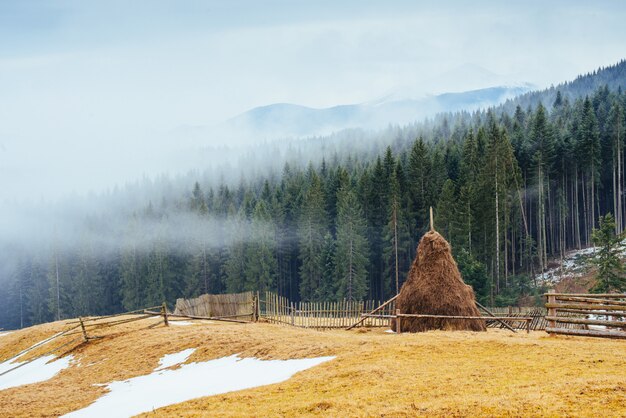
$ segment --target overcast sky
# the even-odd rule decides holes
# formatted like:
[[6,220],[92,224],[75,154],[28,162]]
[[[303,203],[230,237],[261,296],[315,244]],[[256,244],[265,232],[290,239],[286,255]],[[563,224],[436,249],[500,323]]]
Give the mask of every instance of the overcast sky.
[[466,90],[498,84],[529,82],[541,88],[626,58],[626,7],[619,1],[451,2],[385,1],[242,1],[155,1],[53,1],[1,0],[0,5],[0,199],[28,196],[53,197],[73,191],[97,190],[147,174],[171,170],[166,157],[177,146],[175,132],[182,127],[215,124],[253,107],[282,101],[318,107],[372,100],[391,92],[408,91],[415,95]]

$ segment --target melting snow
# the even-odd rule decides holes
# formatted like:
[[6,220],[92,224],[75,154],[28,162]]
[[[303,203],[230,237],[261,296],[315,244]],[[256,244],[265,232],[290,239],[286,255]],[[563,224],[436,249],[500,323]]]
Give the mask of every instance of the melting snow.
[[187,349],[177,353],[172,354],[168,354],[161,358],[159,362],[160,366],[154,370],[156,371],[168,368],[181,363],[184,363],[189,357],[196,349],[191,347],[191,349]]
[[69,413],[64,417],[127,417],[168,405],[174,404],[197,398],[286,381],[294,374],[334,358],[326,357],[292,360],[271,360],[267,361],[251,358],[242,359],[235,355],[205,362],[185,364],[175,370],[158,370],[165,364],[177,360],[185,361],[191,353],[185,354],[189,349],[182,352],[166,356],[161,361],[161,366],[151,374],[132,378],[125,381],[115,381],[107,385],[110,392],[102,396],[86,408]]
[[180,326],[184,326],[193,325],[193,323],[188,321],[169,321],[170,326],[171,325]]
[[[53,377],[59,372],[69,366],[72,356],[69,356],[53,361],[56,357],[53,355],[49,355],[37,359],[27,364],[4,375],[0,376],[0,390],[33,383],[45,381]],[[0,373],[3,373],[23,363],[24,362],[14,362],[6,361],[0,364]]]
[[[543,273],[536,276],[536,278],[540,283],[547,284],[554,284],[559,282],[562,277],[570,277],[574,278],[582,276],[587,270],[588,261],[596,256],[596,252],[600,249],[592,247],[567,252],[564,257],[561,264],[559,259],[559,266],[547,270]],[[626,239],[619,244],[619,254],[622,258],[626,258]]]
[[12,333],[11,331],[6,331],[8,332],[0,332],[0,337],[2,337],[8,335]]

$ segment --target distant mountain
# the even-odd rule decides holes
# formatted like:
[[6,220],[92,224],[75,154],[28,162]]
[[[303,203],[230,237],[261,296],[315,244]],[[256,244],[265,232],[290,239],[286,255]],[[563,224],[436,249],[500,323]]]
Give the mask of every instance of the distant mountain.
[[500,104],[507,100],[529,91],[530,85],[501,86],[456,93],[449,93],[428,96],[416,99],[407,99],[392,95],[370,102],[317,109],[299,105],[286,103],[273,104],[252,109],[229,120],[220,129],[220,134],[234,137],[249,136],[267,138],[322,135],[348,128],[378,129],[391,124],[404,125],[444,112],[472,111]]

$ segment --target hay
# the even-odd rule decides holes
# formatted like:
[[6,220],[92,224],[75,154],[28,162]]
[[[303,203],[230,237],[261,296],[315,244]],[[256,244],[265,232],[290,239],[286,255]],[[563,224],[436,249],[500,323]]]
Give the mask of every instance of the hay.
[[[451,248],[447,241],[438,233],[434,231],[429,231],[421,239],[417,249],[417,255],[410,270],[408,278],[402,287],[396,302],[396,308],[406,314],[450,315],[459,316],[481,316],[475,304],[475,296],[472,288],[463,282],[456,263],[451,254]],[[445,330],[457,330],[486,331],[485,322],[481,320],[463,319],[419,318],[401,318],[402,332],[419,332],[438,329]],[[391,328],[396,331],[396,320],[391,320]]]
[[[173,417],[356,416],[593,416],[599,411],[610,411],[608,416],[626,416],[626,390],[623,371],[626,366],[626,345],[623,341],[575,337],[547,336],[545,332],[515,333],[493,328],[484,333],[431,331],[427,333],[391,335],[378,328],[365,333],[338,330],[320,331],[259,323],[246,325],[216,322],[209,326],[198,325],[183,327],[160,327],[145,329],[149,319],[120,325],[115,335],[85,344],[73,352],[75,361],[52,380],[0,391],[0,417],[47,417],[58,416],[87,406],[106,393],[106,387],[97,385],[152,373],[163,356],[190,348],[197,348],[187,362],[201,362],[238,353],[243,357],[261,357],[265,359],[287,359],[335,355],[337,359],[300,373],[283,383],[192,400],[151,412],[145,416]],[[1,338],[0,349],[6,358],[35,343],[58,332],[67,326],[58,322],[24,329]]]

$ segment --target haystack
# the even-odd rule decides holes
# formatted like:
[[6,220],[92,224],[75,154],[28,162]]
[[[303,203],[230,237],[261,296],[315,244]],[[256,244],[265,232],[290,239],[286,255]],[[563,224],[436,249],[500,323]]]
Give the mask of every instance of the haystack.
[[[417,249],[417,255],[413,263],[406,281],[403,285],[396,300],[396,308],[405,314],[418,314],[460,316],[481,316],[475,304],[475,295],[471,286],[465,284],[462,279],[456,263],[452,256],[449,243],[436,231],[431,230],[422,237]],[[449,330],[487,331],[483,320],[461,319],[427,318],[401,318],[402,332],[419,332],[436,329]],[[392,319],[391,328],[396,332],[396,322]]]

